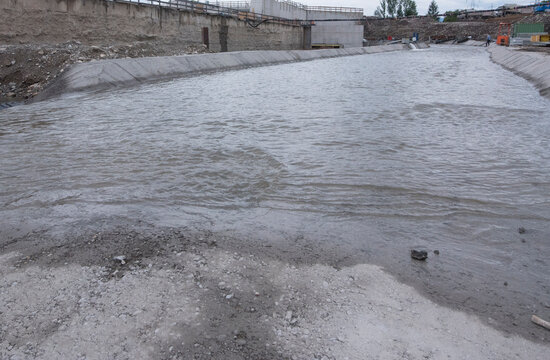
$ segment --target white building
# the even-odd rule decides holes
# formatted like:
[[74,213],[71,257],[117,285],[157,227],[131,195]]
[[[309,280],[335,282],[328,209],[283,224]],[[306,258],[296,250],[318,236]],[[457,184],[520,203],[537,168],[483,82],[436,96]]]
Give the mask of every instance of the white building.
[[[295,20],[308,20],[313,21],[310,33],[312,47],[334,46],[345,47],[361,47],[363,44],[363,25],[359,22],[363,16],[363,9],[356,8],[342,7],[309,6],[288,0],[251,0],[250,5],[250,11],[255,13]],[[310,31],[306,27],[306,32]]]

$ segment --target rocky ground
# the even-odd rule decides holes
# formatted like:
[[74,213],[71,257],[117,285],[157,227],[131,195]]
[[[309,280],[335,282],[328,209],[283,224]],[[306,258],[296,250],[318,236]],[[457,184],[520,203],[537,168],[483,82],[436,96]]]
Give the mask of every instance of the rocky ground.
[[375,41],[382,39],[387,39],[390,35],[394,39],[409,38],[415,33],[419,33],[420,39],[424,41],[432,40],[451,39],[462,39],[469,38],[480,41],[484,41],[489,33],[495,40],[498,32],[499,23],[544,23],[547,32],[550,27],[550,14],[542,14],[514,14],[503,17],[484,19],[477,18],[463,19],[453,22],[448,22],[440,23],[433,19],[426,17],[410,18],[388,19],[373,19],[365,20],[364,25],[364,38],[368,40]]
[[98,60],[131,57],[164,56],[201,53],[209,51],[204,45],[190,45],[186,46],[174,44],[158,44],[150,42],[138,42],[122,45],[100,46],[93,46],[85,45],[79,42],[68,42],[54,45],[38,45],[34,44],[18,45],[0,45],[0,104],[21,102],[30,99],[39,93],[50,81],[58,76],[70,65],[74,63]]
[[0,359],[131,359],[500,359],[544,359],[550,349],[548,344],[534,343],[514,335],[501,333],[472,316],[437,305],[424,297],[411,287],[400,283],[376,266],[364,264],[337,266],[327,261],[333,254],[296,244],[296,249],[279,250],[268,244],[250,243],[224,234],[173,229],[132,230],[122,227],[105,231],[53,238],[41,232],[31,233],[3,244],[0,251]]

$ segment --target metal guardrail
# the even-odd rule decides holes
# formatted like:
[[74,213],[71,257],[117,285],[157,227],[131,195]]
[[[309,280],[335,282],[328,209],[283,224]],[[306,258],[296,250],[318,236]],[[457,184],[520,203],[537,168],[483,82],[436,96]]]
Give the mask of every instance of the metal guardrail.
[[291,0],[274,0],[277,2],[288,5],[294,7],[304,10],[307,10],[307,6],[301,3],[296,2]]
[[341,7],[317,6],[306,6],[306,10],[311,11],[333,12],[348,13],[359,13],[363,14],[363,8]]
[[267,22],[284,24],[294,26],[308,26],[313,24],[313,22],[305,20],[295,20],[255,13],[212,4],[188,0],[105,0],[105,1],[117,3],[125,3],[168,8],[180,11],[191,12],[201,14],[218,15],[237,19],[248,22]]
[[[250,10],[251,8],[250,2],[242,1],[214,1],[216,2],[212,2],[217,6],[228,8],[243,10]],[[211,4],[211,1],[207,3]]]
[[274,0],[280,3],[287,4],[294,7],[307,11],[313,11],[332,12],[355,13],[359,13],[363,14],[363,8],[343,7],[319,6],[311,6],[300,3],[290,0]]

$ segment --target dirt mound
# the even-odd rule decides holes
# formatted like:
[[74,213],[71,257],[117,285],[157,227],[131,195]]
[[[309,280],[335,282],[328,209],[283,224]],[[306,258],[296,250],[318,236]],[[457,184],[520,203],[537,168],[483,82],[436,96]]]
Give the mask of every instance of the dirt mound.
[[205,45],[199,44],[186,45],[170,44],[160,44],[148,42],[137,42],[123,45],[101,46],[88,46],[76,41],[53,45],[39,45],[33,44],[0,46],[0,104],[25,101],[37,95],[50,81],[58,76],[70,65],[74,63],[85,62],[106,59],[147,57],[152,56],[165,56],[202,53],[209,52]]

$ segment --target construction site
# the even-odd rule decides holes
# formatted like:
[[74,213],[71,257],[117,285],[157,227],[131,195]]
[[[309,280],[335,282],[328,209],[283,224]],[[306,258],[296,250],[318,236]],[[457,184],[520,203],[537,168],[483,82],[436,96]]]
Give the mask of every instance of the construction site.
[[550,351],[550,123],[550,15],[545,1],[529,6],[504,5],[492,10],[468,10],[397,18],[369,17],[360,8],[307,5],[291,1],[199,2],[184,0],[0,0],[0,305],[0,359],[301,360],[429,359],[508,360],[545,359]]
[[[500,23],[511,23],[510,46],[519,45],[532,49],[531,44],[545,45],[550,27],[550,15],[533,7],[522,7],[502,13],[482,11],[460,13],[456,22],[441,22],[429,17],[386,18],[382,19],[364,16],[362,8],[310,6],[287,0],[253,0],[249,2],[227,2],[205,3],[183,0],[112,1],[104,0],[0,0],[0,61],[0,104],[16,103],[33,98],[69,65],[92,60],[250,50],[280,50],[350,48],[399,42],[403,39],[436,43],[463,42],[470,39],[484,41],[487,35],[497,39]],[[545,51],[542,46],[533,50]]]
[[307,6],[290,1],[271,1],[234,2],[211,4],[182,0],[126,1],[86,0],[47,1],[37,0],[0,0],[0,52],[2,64],[0,71],[0,103],[26,100],[34,96],[69,64],[96,59],[155,56],[250,50],[276,50],[361,47],[363,38],[362,9],[339,7]]
[[[510,35],[511,38],[519,38],[511,41],[510,45],[530,45],[530,34],[537,34],[546,35],[550,30],[550,12],[534,12],[533,7],[526,7],[522,10],[529,12],[515,13],[507,13],[496,17],[492,11],[493,16],[475,16],[471,14],[467,17],[461,17],[451,22],[440,21],[429,16],[401,18],[389,18],[383,19],[372,17],[366,17],[364,21],[364,37],[369,45],[385,42],[390,38],[394,39],[411,38],[414,32],[419,34],[419,40],[435,43],[451,43],[455,41],[464,41],[470,39],[481,41],[485,41],[488,34],[495,40],[498,36],[500,23],[511,24],[514,28]],[[532,45],[546,46],[546,43]]]

